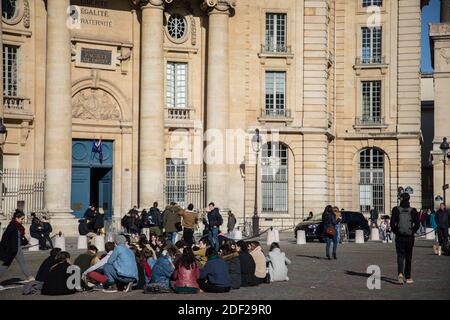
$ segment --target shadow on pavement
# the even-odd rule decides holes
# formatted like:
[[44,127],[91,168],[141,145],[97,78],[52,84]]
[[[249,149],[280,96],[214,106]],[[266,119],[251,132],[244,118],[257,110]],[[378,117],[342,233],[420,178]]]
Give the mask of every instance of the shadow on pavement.
[[[353,276],[357,276],[362,277],[369,278],[372,274],[356,272],[347,270],[346,269],[345,274]],[[382,276],[380,279],[385,282],[396,285],[401,285],[398,281],[397,279],[390,278]]]
[[324,257],[315,256],[303,255],[296,255],[297,257],[301,257],[314,259],[321,260],[328,260],[328,258]]
[[24,280],[20,278],[10,278],[12,279],[7,279],[1,282],[0,281],[0,285],[4,286],[8,286],[20,284],[20,281]]

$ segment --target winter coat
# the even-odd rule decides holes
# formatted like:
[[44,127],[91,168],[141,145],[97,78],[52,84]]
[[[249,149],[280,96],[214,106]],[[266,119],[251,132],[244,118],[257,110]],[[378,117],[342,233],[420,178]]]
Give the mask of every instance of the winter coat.
[[182,210],[180,206],[176,205],[174,206],[169,206],[165,209],[164,218],[164,223],[163,221],[165,232],[169,233],[173,232],[177,232],[176,225],[175,227],[176,224],[181,222],[181,218],[178,214],[178,212]]
[[267,273],[266,264],[266,259],[264,255],[260,246],[258,246],[252,251],[250,253],[255,262],[255,267],[256,265],[255,272],[255,276],[258,278],[265,278]]
[[223,221],[223,219],[218,208],[214,208],[212,211],[208,212],[207,216],[208,220],[208,225],[209,229],[212,229],[214,227],[219,227],[222,225]]
[[[399,237],[414,237],[414,235],[420,227],[420,224],[419,215],[416,209],[412,207],[411,215],[411,219],[413,224],[412,229],[412,235],[410,236],[400,235],[399,232],[399,218],[400,212],[397,206],[392,209],[391,221],[390,222],[391,229],[396,236]],[[399,205],[403,208],[410,208],[410,204],[409,201],[402,201]]]
[[20,234],[15,224],[10,222],[8,226],[4,232],[0,244],[0,261],[2,261],[4,266],[10,266],[12,262],[17,254],[19,248]]
[[76,259],[75,258],[74,265],[76,265],[80,268],[81,272],[82,273],[83,273],[89,268],[96,263],[93,263],[96,257],[96,256],[89,253],[82,253]]
[[196,222],[197,216],[195,212],[187,210],[180,210],[178,213],[179,216],[183,218],[182,221],[182,225],[184,228],[193,229],[194,229]]
[[243,287],[254,286],[258,284],[255,274],[256,265],[254,260],[251,255],[247,252],[241,251],[239,254],[240,265],[241,269],[241,286]]
[[204,249],[201,249],[194,251],[194,256],[195,256],[198,263],[199,268],[203,268],[207,261],[206,254],[206,248],[202,248]]
[[214,285],[220,287],[224,287],[226,288],[231,287],[231,279],[228,264],[222,259],[218,256],[210,256],[204,268],[200,270],[200,279],[207,279],[209,284]]
[[49,273],[51,268],[52,268],[55,263],[55,258],[51,256],[49,256],[44,260],[39,268],[35,279],[38,281],[43,282]]
[[234,230],[235,226],[237,221],[235,216],[232,214],[228,216],[227,229],[228,232],[230,232]]
[[239,289],[241,286],[242,281],[241,268],[239,256],[240,255],[236,252],[229,255],[223,256],[223,258],[226,262],[228,264],[231,281],[231,288],[235,289]]
[[376,209],[372,209],[370,212],[370,220],[373,221],[377,221],[379,216],[378,210]]
[[97,230],[104,228],[104,219],[105,215],[103,214],[98,213],[95,218],[94,223],[94,229]]
[[330,227],[336,228],[335,227],[337,223],[336,216],[334,213],[335,212],[324,212],[322,220],[323,222],[323,230],[324,234],[326,233],[326,229]]
[[436,218],[436,214],[434,211],[432,214],[431,212],[430,219],[430,227],[434,229],[435,231],[437,228]]
[[161,285],[169,289],[170,279],[174,271],[174,267],[171,261],[168,256],[161,256],[156,262],[152,269],[152,272],[151,283],[153,283]]
[[155,226],[162,227],[162,218],[160,210],[157,208],[154,207],[150,208],[148,215],[149,222],[149,226]]
[[118,275],[122,277],[135,279],[137,282],[138,278],[138,272],[136,264],[135,255],[130,249],[123,245],[117,245],[108,260],[108,264],[112,264]]
[[80,235],[85,236],[90,232],[86,221],[85,219],[81,219],[77,222],[79,222],[78,230]]
[[179,265],[177,269],[175,271],[173,275],[173,277],[176,281],[175,286],[178,287],[187,287],[200,289],[199,288],[197,281],[199,279],[200,273],[199,269],[196,263],[194,263],[191,267],[190,269],[186,269],[183,265]]
[[67,281],[71,274],[66,272],[70,264],[65,261],[55,265],[50,269],[49,273],[45,279],[44,282],[41,293],[44,295],[64,295],[73,294],[77,291],[74,289],[69,289],[67,286]]
[[440,229],[448,229],[449,227],[449,211],[446,209],[443,210],[439,209],[436,214],[435,220],[436,220],[437,227]]
[[270,276],[271,282],[278,281],[288,281],[288,270],[287,265],[291,263],[291,262],[279,248],[274,248],[268,255],[267,260],[269,264],[268,269]]

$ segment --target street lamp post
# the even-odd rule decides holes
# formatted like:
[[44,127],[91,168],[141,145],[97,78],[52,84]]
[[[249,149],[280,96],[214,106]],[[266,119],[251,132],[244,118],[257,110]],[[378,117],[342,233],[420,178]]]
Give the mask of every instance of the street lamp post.
[[444,137],[442,142],[440,145],[440,149],[442,150],[443,154],[443,184],[442,188],[443,192],[443,201],[445,205],[446,203],[446,190],[448,189],[448,185],[446,183],[446,160],[448,156],[450,159],[450,154],[449,156],[448,151],[450,148],[449,144],[446,137]]
[[252,145],[253,149],[256,153],[256,157],[255,178],[255,190],[254,209],[254,213],[252,218],[253,234],[254,236],[258,234],[259,232],[259,218],[257,210],[258,208],[258,168],[259,156],[259,152],[261,148],[261,138],[260,134],[259,129],[255,129],[255,134],[252,139]]

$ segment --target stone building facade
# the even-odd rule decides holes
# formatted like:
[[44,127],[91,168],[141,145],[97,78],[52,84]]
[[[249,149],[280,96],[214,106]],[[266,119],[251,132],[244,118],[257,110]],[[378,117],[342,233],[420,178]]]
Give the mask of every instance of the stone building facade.
[[[187,203],[187,193],[201,194],[200,208],[210,201],[236,213],[240,223],[252,216],[255,197],[255,152],[251,140],[257,128],[263,136],[258,167],[258,212],[261,226],[292,226],[310,212],[319,213],[330,203],[346,209],[365,212],[374,207],[387,214],[397,203],[397,187],[413,188],[412,204],[421,206],[420,56],[421,0],[415,0],[108,0],[11,0],[3,10],[2,35],[4,57],[4,107],[2,111],[9,132],[3,150],[3,168],[21,168],[45,171],[44,209],[49,212],[57,228],[75,231],[74,213],[80,214],[89,201],[103,207],[117,221],[131,206],[148,207],[156,200],[162,206],[169,200]],[[92,139],[103,140],[103,162],[91,151]],[[211,149],[211,145],[229,135],[227,147]],[[190,183],[194,176],[203,183]]]

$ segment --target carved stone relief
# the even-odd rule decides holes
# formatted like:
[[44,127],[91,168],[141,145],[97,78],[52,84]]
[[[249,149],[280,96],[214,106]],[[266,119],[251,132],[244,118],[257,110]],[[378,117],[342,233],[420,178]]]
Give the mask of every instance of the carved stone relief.
[[88,88],[89,89],[84,89],[75,94],[72,100],[72,114],[73,118],[88,120],[121,120],[120,110],[117,102],[110,94],[103,90]]

